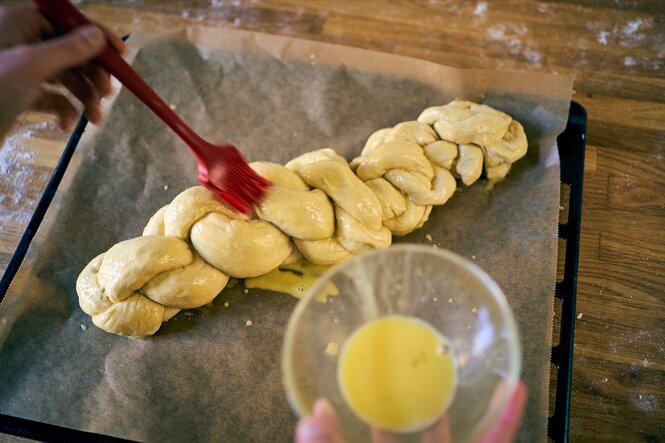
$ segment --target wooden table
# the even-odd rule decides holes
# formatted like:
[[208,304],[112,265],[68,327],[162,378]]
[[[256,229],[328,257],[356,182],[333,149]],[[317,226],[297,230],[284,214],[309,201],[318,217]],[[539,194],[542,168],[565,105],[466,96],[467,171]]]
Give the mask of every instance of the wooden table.
[[[120,34],[167,29],[193,23],[275,33],[407,55],[457,67],[496,68],[575,74],[575,99],[585,107],[589,116],[586,157],[571,419],[571,441],[665,441],[665,295],[665,4],[662,0],[456,1],[393,1],[371,2],[341,1],[141,1],[79,2],[88,15],[109,25]],[[0,272],[4,270],[69,136],[53,129],[52,119],[40,114],[21,115],[19,127],[0,150]]]

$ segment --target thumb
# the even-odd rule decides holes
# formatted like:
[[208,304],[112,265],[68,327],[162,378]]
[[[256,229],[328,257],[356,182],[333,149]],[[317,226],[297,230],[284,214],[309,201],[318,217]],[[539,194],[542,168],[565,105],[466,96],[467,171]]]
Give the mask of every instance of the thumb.
[[527,398],[527,393],[526,386],[523,381],[520,381],[513,392],[505,408],[502,412],[499,419],[490,429],[477,443],[511,443],[514,439],[523,415]]
[[320,399],[316,401],[313,410],[313,415],[300,420],[296,429],[296,443],[344,443],[340,425],[334,410],[328,401],[324,399]]
[[44,42],[33,47],[32,58],[33,68],[38,76],[45,80],[66,69],[84,64],[102,52],[107,44],[106,38],[102,30],[92,25],[85,25],[67,34]]

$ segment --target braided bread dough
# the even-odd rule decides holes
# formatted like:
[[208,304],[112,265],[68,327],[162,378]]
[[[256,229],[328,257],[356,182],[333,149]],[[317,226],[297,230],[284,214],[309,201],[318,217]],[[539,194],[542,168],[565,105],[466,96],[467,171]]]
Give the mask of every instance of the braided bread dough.
[[452,101],[449,105],[426,108],[417,119],[379,130],[369,137],[359,157],[349,163],[330,148],[305,153],[284,165],[266,162],[251,162],[252,169],[274,183],[256,209],[256,219],[237,212],[202,186],[190,187],[157,212],[147,223],[142,236],[121,242],[92,260],[83,270],[76,281],[80,307],[100,329],[116,334],[137,337],[154,334],[163,322],[174,316],[179,310],[202,306],[213,300],[226,285],[229,277],[246,278],[264,275],[283,264],[297,260],[301,255],[315,265],[331,265],[374,248],[388,248],[394,235],[403,236],[421,227],[427,220],[433,206],[443,204],[455,193],[457,177],[466,185],[474,184],[484,170],[489,180],[504,178],[513,163],[525,155],[528,144],[522,125],[506,114],[487,106],[465,101]]

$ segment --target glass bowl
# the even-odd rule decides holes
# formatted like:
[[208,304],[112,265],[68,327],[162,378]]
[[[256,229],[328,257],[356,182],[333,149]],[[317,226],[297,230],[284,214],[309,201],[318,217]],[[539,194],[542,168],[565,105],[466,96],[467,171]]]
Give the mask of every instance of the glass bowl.
[[[347,406],[338,381],[338,361],[347,341],[358,329],[377,318],[396,315],[414,317],[429,324],[445,337],[450,348],[457,374],[457,384],[454,396],[446,412],[453,442],[471,442],[482,436],[498,418],[517,382],[521,367],[521,352],[516,324],[505,297],[496,283],[476,265],[451,252],[420,245],[405,244],[366,253],[330,269],[297,305],[288,323],[282,357],[284,384],[290,404],[299,416],[309,415],[316,399],[327,398],[337,413],[347,442],[371,441],[371,428]],[[400,441],[419,441],[417,432],[396,434]],[[330,296],[330,283],[339,289],[339,296]]]

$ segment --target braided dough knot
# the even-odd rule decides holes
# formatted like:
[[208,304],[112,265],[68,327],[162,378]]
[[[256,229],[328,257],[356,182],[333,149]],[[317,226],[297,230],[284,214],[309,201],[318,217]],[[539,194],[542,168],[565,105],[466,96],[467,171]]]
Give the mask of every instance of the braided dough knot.
[[457,173],[465,184],[469,185],[476,181],[480,175],[483,161],[487,178],[492,182],[503,179],[509,171],[511,165],[525,155],[528,147],[527,139],[522,125],[508,115],[486,105],[482,105],[467,101],[454,101],[446,105],[431,107],[424,110],[418,118],[418,122],[422,122],[432,126],[442,140],[458,144],[460,157],[457,163]]
[[180,307],[167,307],[143,295],[139,289],[156,276],[190,264],[193,258],[187,243],[175,237],[145,236],[118,243],[105,253],[98,256],[87,265],[77,279],[77,290],[81,309],[91,316],[94,324],[104,330],[124,335],[139,336],[150,335],[157,331],[162,322],[167,320],[179,311]]
[[294,238],[294,242],[301,253],[310,261],[316,264],[332,264],[337,263],[353,255],[375,248],[387,248],[392,240],[390,231],[382,226],[382,208],[377,196],[355,175],[344,158],[338,155],[331,149],[322,149],[304,154],[288,162],[285,167],[294,172],[309,186],[325,193],[330,200],[334,211],[334,223],[335,229],[333,235],[327,238],[312,240],[301,238]]
[[173,201],[156,212],[144,229],[143,236],[120,242],[88,264],[77,279],[77,290],[81,307],[101,329],[121,335],[144,336],[154,334],[161,324],[182,309],[201,307],[213,300],[227,284],[230,274],[242,278],[265,274],[282,263],[292,253],[289,237],[269,223],[261,220],[252,220],[232,209],[203,187],[197,186],[183,191]]
[[[428,158],[427,151],[438,153],[447,148],[438,138],[434,130],[427,124],[414,121],[400,123],[392,128],[384,128],[371,135],[360,155],[351,164],[359,178],[377,195],[383,206],[383,225],[389,229],[392,234],[400,236],[405,235],[422,226],[428,217],[433,205],[443,205],[452,195],[456,187],[456,180],[446,168]],[[455,152],[452,151],[442,157],[450,156]]]

